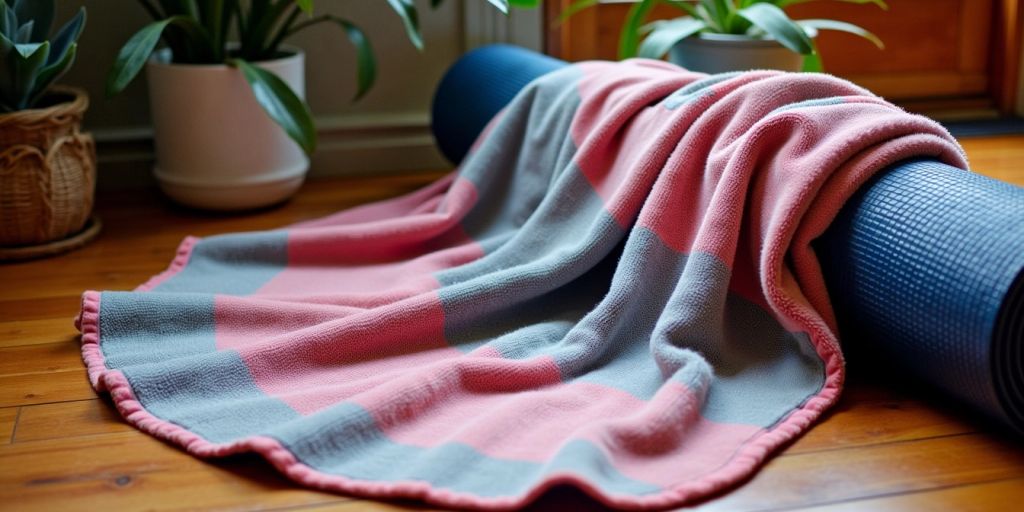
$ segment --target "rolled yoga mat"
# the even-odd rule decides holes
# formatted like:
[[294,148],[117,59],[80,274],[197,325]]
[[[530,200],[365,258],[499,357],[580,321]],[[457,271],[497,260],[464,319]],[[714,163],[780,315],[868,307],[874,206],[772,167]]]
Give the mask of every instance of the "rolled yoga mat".
[[[856,340],[858,352],[899,372],[913,375],[969,404],[1019,432],[1024,432],[1024,279],[1024,189],[934,161],[905,161],[880,172],[848,203],[826,233],[816,243],[843,340]],[[567,64],[562,61],[514,46],[494,45],[472,51],[455,63],[440,83],[434,99],[432,128],[441,152],[454,163],[460,162],[489,120],[532,80]]]

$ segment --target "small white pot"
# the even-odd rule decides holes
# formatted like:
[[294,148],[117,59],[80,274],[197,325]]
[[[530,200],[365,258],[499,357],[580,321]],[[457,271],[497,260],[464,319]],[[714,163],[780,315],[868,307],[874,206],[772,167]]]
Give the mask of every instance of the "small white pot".
[[[217,210],[242,210],[275,204],[289,198],[301,186],[309,166],[309,160],[302,150],[261,108],[240,71],[227,65],[170,64],[170,50],[165,49],[154,53],[147,66],[151,110],[155,131],[157,161],[153,171],[165,193],[174,200],[189,206]],[[304,55],[300,50],[288,49],[289,56],[255,64],[274,73],[287,83],[298,96],[304,98]]]
[[708,73],[718,73],[734,71],[744,71],[754,69],[768,69],[786,71],[801,71],[803,56],[789,50],[773,39],[757,39],[742,35],[702,33],[684,39],[672,47],[669,54],[669,61],[689,70]]

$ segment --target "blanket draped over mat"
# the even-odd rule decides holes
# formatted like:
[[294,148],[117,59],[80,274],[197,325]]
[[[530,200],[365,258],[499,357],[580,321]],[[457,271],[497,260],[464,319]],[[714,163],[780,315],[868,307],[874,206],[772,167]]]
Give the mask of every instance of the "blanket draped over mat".
[[80,317],[84,357],[95,389],[110,391],[121,413],[140,429],[178,444],[199,457],[257,451],[287,476],[305,485],[365,496],[418,498],[446,506],[508,508],[524,505],[555,484],[573,484],[607,505],[629,508],[667,507],[698,499],[746,478],[779,445],[796,436],[838,398],[844,373],[831,306],[810,242],[824,231],[847,198],[876,171],[903,159],[926,156],[965,168],[963,153],[943,127],[922,117],[910,115],[855,85],[829,76],[761,71],[707,76],[651,60],[575,64],[536,80],[491,122],[457,172],[415,193],[277,230],[186,239],[169,269],[132,292],[86,292]]

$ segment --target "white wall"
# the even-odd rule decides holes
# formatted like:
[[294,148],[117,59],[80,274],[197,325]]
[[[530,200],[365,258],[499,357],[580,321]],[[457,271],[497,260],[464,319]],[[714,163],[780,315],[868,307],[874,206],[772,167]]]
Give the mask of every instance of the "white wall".
[[[434,147],[429,130],[429,108],[434,88],[449,65],[468,49],[490,42],[510,42],[536,48],[541,47],[540,10],[514,12],[507,20],[483,0],[447,0],[440,9],[431,11],[428,0],[417,0],[426,50],[421,54],[406,39],[400,20],[382,0],[320,0],[315,3],[317,12],[334,14],[353,20],[369,35],[378,59],[378,75],[375,87],[356,104],[350,101],[355,89],[354,52],[339,28],[328,24],[313,27],[288,41],[307,52],[307,99],[318,121],[321,144],[312,162],[314,175],[371,173],[448,167]],[[151,133],[144,75],[117,97],[106,99],[102,93],[108,69],[121,45],[150,19],[134,0],[59,0],[58,24],[70,17],[80,4],[87,7],[89,19],[80,42],[77,63],[61,82],[82,86],[90,92],[91,104],[85,123],[99,142],[101,184],[106,186],[142,180],[151,161]]]

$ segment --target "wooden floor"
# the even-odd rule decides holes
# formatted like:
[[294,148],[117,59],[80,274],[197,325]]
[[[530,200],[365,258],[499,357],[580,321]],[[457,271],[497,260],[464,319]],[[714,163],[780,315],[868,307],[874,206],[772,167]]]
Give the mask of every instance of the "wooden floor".
[[[381,510],[406,507],[411,504],[384,504],[302,489],[279,476],[261,460],[250,455],[205,463],[135,430],[120,419],[107,397],[97,397],[87,383],[72,322],[83,289],[130,289],[165,267],[182,236],[269,228],[326,214],[347,206],[411,190],[439,174],[368,179],[334,179],[311,181],[292,202],[282,207],[244,216],[209,216],[172,207],[154,192],[101,196],[97,208],[106,226],[97,242],[74,253],[41,261],[0,266],[0,510],[305,509]],[[1024,505],[1024,442],[973,419],[973,414],[923,391],[871,376],[868,368],[851,368],[850,383],[839,405],[814,428],[772,460],[758,475],[732,492],[703,504],[704,509],[769,510],[806,508],[813,510],[1021,510]],[[1024,137],[964,139],[974,170],[1024,185]],[[542,499],[539,509],[576,510],[595,506],[572,489],[559,489]]]

